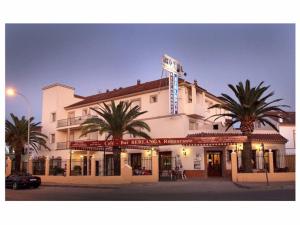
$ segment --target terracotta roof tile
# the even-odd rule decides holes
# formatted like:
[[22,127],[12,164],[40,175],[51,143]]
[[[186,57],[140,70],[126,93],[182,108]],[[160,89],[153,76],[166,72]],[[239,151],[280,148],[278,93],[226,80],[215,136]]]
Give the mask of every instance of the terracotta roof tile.
[[[106,100],[114,98],[131,94],[140,92],[168,86],[169,85],[168,80],[168,78],[165,78],[161,79],[144,83],[138,84],[131,86],[123,88],[115,89],[111,91],[94,95],[86,97],[85,98],[85,99],[81,101],[68,106],[65,108],[70,108],[88,104],[95,103]],[[181,83],[184,80],[180,80]]]
[[[131,86],[112,90],[107,92],[89,96],[85,97],[79,96],[85,99],[83,100],[65,107],[66,109],[75,107],[79,107],[83,105],[93,104],[99,102],[119,97],[137,93],[161,88],[168,87],[169,85],[169,79],[168,78],[164,78],[156,80],[138,84]],[[202,91],[219,101],[218,97],[199,86],[197,84],[196,88],[198,91]],[[184,84],[182,83],[190,84],[192,84],[191,83],[182,79],[179,79],[179,84]]]

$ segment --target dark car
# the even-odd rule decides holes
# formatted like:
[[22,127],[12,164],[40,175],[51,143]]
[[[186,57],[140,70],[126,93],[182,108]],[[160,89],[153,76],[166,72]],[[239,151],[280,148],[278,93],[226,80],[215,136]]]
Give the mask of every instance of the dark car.
[[32,176],[31,174],[27,173],[21,173],[17,174],[12,174],[6,177],[6,181],[5,182],[6,188],[12,188],[15,190],[21,188],[29,188],[34,187],[32,188],[37,188],[40,186],[41,182],[41,178],[37,176]]

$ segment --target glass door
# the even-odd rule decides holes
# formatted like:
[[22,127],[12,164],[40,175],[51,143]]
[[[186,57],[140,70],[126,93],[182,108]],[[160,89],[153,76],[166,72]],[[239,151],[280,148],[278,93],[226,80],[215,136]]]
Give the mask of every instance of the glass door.
[[208,152],[207,155],[207,175],[210,176],[222,176],[222,160],[221,155],[222,157],[222,152]]

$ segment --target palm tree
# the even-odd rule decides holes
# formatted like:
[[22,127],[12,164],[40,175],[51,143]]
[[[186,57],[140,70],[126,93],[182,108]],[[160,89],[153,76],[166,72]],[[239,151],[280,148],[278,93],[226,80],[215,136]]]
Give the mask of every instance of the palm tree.
[[[25,119],[25,116],[22,116],[20,119],[12,113],[10,114],[12,121],[6,120],[5,123],[5,141],[7,146],[14,150],[15,156],[15,171],[20,172],[21,159],[21,155],[25,153],[25,144],[27,144],[28,136],[28,120]],[[40,150],[40,146],[42,146],[49,150],[46,144],[47,136],[37,131],[39,126],[40,122],[36,123],[33,123],[34,117],[29,118],[30,128],[30,136],[29,140],[30,148],[37,152]]]
[[[228,86],[234,93],[236,100],[226,94],[221,94],[223,95],[219,98],[224,102],[222,103],[214,105],[208,108],[217,108],[224,109],[225,112],[223,113],[216,114],[210,117],[216,117],[215,121],[222,117],[227,117],[231,118],[231,122],[226,126],[226,131],[236,123],[240,123],[240,129],[243,135],[250,136],[254,130],[254,124],[256,120],[264,125],[267,124],[275,130],[278,131],[277,127],[267,118],[282,118],[281,114],[270,114],[270,112],[279,112],[286,113],[279,107],[289,107],[286,105],[273,105],[283,99],[277,99],[268,101],[274,94],[274,92],[264,95],[270,86],[263,86],[264,82],[262,82],[256,87],[250,87],[250,81],[246,79],[245,85],[240,81],[235,87],[230,84]],[[245,172],[252,172],[252,165],[251,161],[252,155],[251,141],[247,141],[244,145],[242,153],[242,157],[243,165]]]
[[[92,132],[99,132],[100,136],[104,133],[108,133],[107,139],[111,138],[114,140],[118,140],[122,139],[124,134],[130,134],[134,137],[142,137],[150,140],[150,136],[142,130],[144,129],[150,132],[150,128],[147,123],[140,120],[136,120],[137,117],[147,112],[148,111],[141,111],[141,107],[137,105],[131,108],[132,101],[131,103],[121,101],[117,106],[113,100],[110,106],[104,103],[103,102],[103,106],[99,105],[99,108],[90,108],[94,111],[99,115],[97,117],[93,117],[89,118],[81,124],[82,132],[82,136]],[[121,150],[120,146],[113,146],[114,167],[114,171],[115,175],[120,175],[120,156]]]

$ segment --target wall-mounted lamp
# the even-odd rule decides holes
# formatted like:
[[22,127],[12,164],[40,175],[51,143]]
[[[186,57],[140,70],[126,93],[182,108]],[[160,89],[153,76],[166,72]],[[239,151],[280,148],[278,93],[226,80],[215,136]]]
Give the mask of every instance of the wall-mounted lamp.
[[187,152],[185,148],[182,149],[182,153],[185,157],[187,154]]
[[148,157],[150,157],[152,153],[152,148],[151,150],[147,150],[146,154],[147,154]]
[[244,150],[243,149],[243,144],[238,144],[237,142],[236,147],[236,151]]

